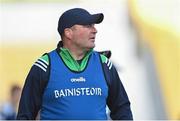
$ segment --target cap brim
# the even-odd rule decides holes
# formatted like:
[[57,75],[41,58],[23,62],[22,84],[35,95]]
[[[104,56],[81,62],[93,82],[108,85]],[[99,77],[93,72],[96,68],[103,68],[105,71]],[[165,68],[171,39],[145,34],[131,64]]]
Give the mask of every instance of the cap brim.
[[104,15],[101,13],[97,13],[99,14],[95,14],[89,15],[87,16],[82,19],[79,20],[81,21],[76,22],[76,24],[83,25],[94,24],[98,24],[102,22],[104,18]]
[[98,24],[102,22],[104,18],[104,15],[101,13],[97,14],[93,14],[92,16],[91,23],[93,23]]

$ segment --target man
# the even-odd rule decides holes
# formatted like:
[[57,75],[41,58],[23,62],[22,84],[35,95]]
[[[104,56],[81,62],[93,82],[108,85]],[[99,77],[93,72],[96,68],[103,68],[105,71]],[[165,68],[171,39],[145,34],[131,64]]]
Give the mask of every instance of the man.
[[17,85],[12,85],[10,91],[10,98],[8,102],[7,100],[7,102],[3,104],[2,108],[2,112],[0,112],[1,114],[1,118],[4,120],[14,120],[16,119],[17,111],[18,106],[21,94],[21,87]]
[[48,119],[49,120],[57,119],[56,120],[66,119],[71,120],[82,120],[80,119],[89,120],[93,119],[100,120],[107,120],[106,109],[106,104],[110,110],[110,116],[113,120],[116,119],[123,119],[125,120],[132,119],[132,115],[130,107],[130,103],[128,97],[120,80],[117,72],[115,68],[112,64],[107,57],[93,50],[95,46],[95,39],[97,31],[94,25],[102,22],[104,17],[102,13],[92,15],[87,11],[81,8],[75,8],[67,11],[62,14],[59,20],[58,25],[58,31],[61,37],[62,41],[59,42],[57,49],[56,49],[49,53],[44,55],[36,61],[31,69],[24,85],[23,92],[21,97],[17,119],[35,119],[39,110],[40,115],[40,119],[44,120]]

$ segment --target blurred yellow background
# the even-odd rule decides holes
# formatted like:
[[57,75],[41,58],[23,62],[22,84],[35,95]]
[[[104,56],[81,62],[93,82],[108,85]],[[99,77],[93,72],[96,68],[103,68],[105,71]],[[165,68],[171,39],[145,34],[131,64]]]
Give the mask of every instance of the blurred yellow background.
[[180,6],[180,2],[176,0],[157,0],[159,1],[153,0],[149,1],[137,0],[130,0],[129,3],[129,7],[132,19],[136,26],[141,40],[146,42],[149,46],[151,49],[154,56],[155,62],[160,80],[160,83],[162,87],[163,95],[164,93],[165,106],[169,115],[172,119],[176,119],[180,118],[180,94],[179,96],[180,90],[180,17],[178,12]]
[[0,96],[0,100],[3,101],[7,100],[10,86],[14,84],[17,84],[21,86],[22,87],[26,78],[27,75],[31,67],[36,60],[38,58],[44,53],[50,51],[51,48],[53,48],[53,44],[52,43],[46,44],[48,43],[45,43],[41,46],[34,44],[29,44],[21,43],[19,44],[13,44],[15,45],[10,44],[6,45],[7,44],[2,44],[0,48],[0,59],[1,57],[0,64],[0,75],[1,84],[0,89],[1,87]]

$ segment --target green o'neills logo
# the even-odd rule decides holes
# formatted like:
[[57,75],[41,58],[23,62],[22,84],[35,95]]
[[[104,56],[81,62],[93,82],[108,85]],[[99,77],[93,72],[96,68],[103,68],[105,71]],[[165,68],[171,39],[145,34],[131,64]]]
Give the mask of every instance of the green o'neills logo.
[[71,78],[70,81],[74,83],[75,82],[86,82],[86,79],[84,77],[81,77],[77,78]]

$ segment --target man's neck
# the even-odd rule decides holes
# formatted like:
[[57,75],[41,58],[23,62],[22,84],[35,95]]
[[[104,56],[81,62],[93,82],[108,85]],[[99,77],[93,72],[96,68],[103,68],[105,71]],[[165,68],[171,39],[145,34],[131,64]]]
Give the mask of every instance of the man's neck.
[[84,57],[87,52],[88,51],[84,51],[79,49],[74,48],[70,48],[66,46],[64,46],[62,47],[68,49],[72,56],[75,60],[80,60]]
[[85,56],[86,52],[80,51],[79,51],[75,50],[77,51],[69,50],[70,51],[72,55],[75,60],[80,60]]

